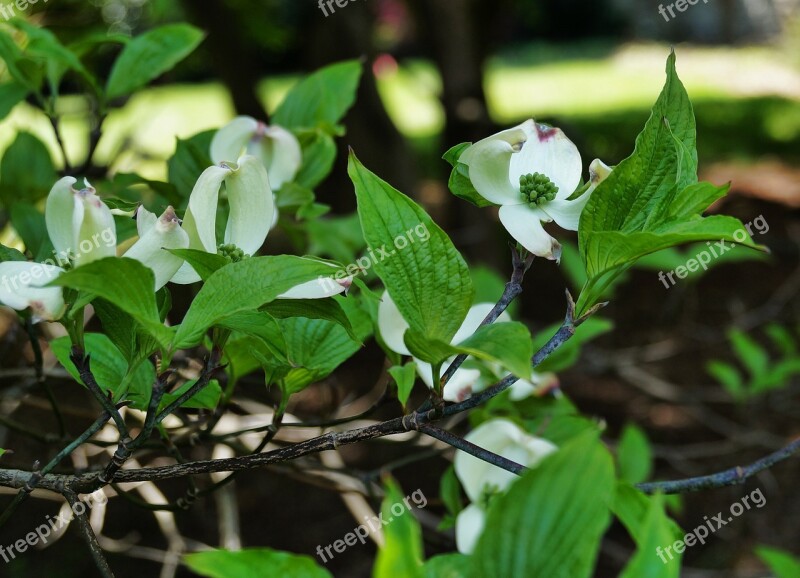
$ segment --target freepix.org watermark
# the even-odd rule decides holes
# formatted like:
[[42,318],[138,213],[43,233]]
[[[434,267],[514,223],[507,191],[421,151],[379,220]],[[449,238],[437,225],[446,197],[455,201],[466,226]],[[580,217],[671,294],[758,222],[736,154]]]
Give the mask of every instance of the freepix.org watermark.
[[40,263],[34,263],[30,269],[19,274],[11,276],[3,275],[0,279],[0,283],[7,292],[19,291],[21,287],[27,287],[35,280],[39,286],[44,286],[56,276],[55,270],[48,268],[53,266],[64,267],[69,264],[71,259],[81,255],[85,255],[100,247],[101,243],[106,247],[116,247],[116,239],[115,230],[107,228],[87,239],[82,240],[77,248],[77,252],[72,250],[55,254],[53,258],[49,258]]
[[683,538],[664,548],[656,547],[656,553],[665,565],[674,558],[672,550],[677,554],[683,553],[686,548],[699,544],[704,545],[706,538],[744,513],[752,508],[751,503],[760,509],[766,504],[766,499],[759,488],[744,497],[739,501],[732,504],[729,510],[730,515],[726,517],[724,513],[720,512],[709,520],[708,516],[704,516],[705,523],[686,534]]
[[[15,9],[20,13],[24,12],[34,5],[38,3],[39,0],[15,0],[14,2],[6,3],[0,1],[0,15],[7,21],[18,15],[15,11]],[[42,0],[46,4],[49,0]]]
[[425,223],[421,223],[415,227],[408,229],[404,234],[400,235],[393,240],[394,250],[384,245],[376,249],[369,248],[366,254],[331,276],[319,276],[317,280],[322,287],[329,291],[335,291],[338,287],[343,285],[349,287],[348,279],[367,272],[376,262],[381,262],[397,254],[397,250],[402,250],[418,241],[425,243],[430,239],[431,234]]
[[[662,4],[660,4],[658,9],[660,14],[662,15],[667,22],[676,17],[675,10],[681,13],[686,12],[689,6],[696,6],[701,0],[678,0],[675,2],[667,5],[666,7]],[[704,4],[708,4],[708,0],[702,0]]]
[[[336,7],[341,8],[345,8],[348,4],[352,2],[356,2],[358,0],[319,0],[318,6],[323,13],[325,17],[336,12]],[[364,0],[365,3],[368,0]]]
[[384,518],[384,513],[380,512],[377,517],[364,517],[365,524],[361,524],[339,539],[324,547],[320,544],[315,551],[325,565],[336,555],[331,550],[339,554],[343,553],[348,547],[356,545],[359,541],[363,546],[371,532],[375,532],[380,528],[388,525],[394,520],[404,515],[412,509],[412,504],[418,509],[426,508],[428,501],[420,488],[398,502],[394,503],[390,508],[391,516]]
[[94,493],[89,495],[86,501],[76,501],[69,510],[54,518],[48,515],[45,522],[9,546],[0,546],[0,556],[6,564],[16,558],[16,554],[21,554],[28,550],[41,544],[46,544],[52,533],[64,528],[77,516],[83,516],[87,510],[91,510],[96,504],[104,505],[109,501],[101,489]]
[[[669,272],[660,271],[658,277],[667,290],[677,283],[675,276],[679,279],[684,279],[691,273],[697,272],[701,267],[705,272],[712,260],[718,258],[736,247],[736,245],[724,239],[713,243],[709,241],[706,244],[709,248],[700,252],[693,258],[688,260],[685,265],[680,266]],[[733,237],[738,244],[747,241],[748,235],[753,238],[754,234],[753,227],[761,236],[769,231],[769,225],[763,215],[759,215],[756,219],[746,224],[745,227],[734,232]]]

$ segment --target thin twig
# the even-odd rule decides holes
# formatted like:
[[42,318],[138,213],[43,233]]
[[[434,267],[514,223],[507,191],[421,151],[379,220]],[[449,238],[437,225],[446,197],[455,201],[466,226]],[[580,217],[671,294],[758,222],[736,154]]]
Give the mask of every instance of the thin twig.
[[528,469],[524,466],[478,446],[463,438],[435,426],[428,425],[424,425],[419,427],[419,431],[443,442],[451,446],[467,453],[483,461],[501,468],[514,474],[521,475]]
[[714,474],[680,480],[643,483],[636,486],[645,493],[651,494],[659,491],[665,494],[672,494],[694,492],[709,489],[713,489],[740,484],[749,478],[787,459],[800,451],[800,437],[788,445],[775,452],[744,467],[739,466]]
[[[480,327],[494,323],[506,310],[511,304],[523,291],[522,284],[525,274],[530,268],[532,264],[534,256],[529,254],[525,259],[516,248],[512,248],[512,256],[513,270],[511,279],[506,285],[502,296],[490,312],[481,323]],[[468,357],[468,354],[460,354],[453,361],[442,376],[440,382],[442,388],[446,385]]]
[[[86,507],[79,500],[75,493],[68,490],[64,490],[63,494],[69,503],[75,518],[81,531],[82,535],[88,546],[94,559],[95,563],[103,578],[115,578],[106,558],[102,549],[93,530],[86,514]],[[81,507],[81,512],[76,511],[79,504]]]

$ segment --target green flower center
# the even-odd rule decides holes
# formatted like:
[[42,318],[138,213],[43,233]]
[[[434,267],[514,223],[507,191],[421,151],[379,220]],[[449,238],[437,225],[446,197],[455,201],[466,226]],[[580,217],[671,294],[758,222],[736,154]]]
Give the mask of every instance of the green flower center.
[[554,200],[559,190],[558,186],[546,175],[539,173],[535,173],[520,176],[520,189],[523,199],[533,208]]
[[249,255],[245,254],[243,250],[232,244],[228,244],[226,245],[220,245],[218,248],[218,254],[224,257],[233,263],[241,261],[245,259],[249,258]]

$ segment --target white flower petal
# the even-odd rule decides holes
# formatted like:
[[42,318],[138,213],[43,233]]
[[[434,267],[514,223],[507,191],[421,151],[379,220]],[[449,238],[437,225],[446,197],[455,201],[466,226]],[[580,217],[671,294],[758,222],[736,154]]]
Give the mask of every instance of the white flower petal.
[[0,303],[20,311],[31,308],[35,320],[42,320],[51,321],[59,319],[65,310],[62,287],[43,287],[59,276],[64,270],[53,265],[27,262],[9,262],[0,263]]
[[[478,329],[483,321],[489,314],[496,305],[492,303],[480,303],[472,306],[468,312],[466,317],[461,326],[452,339],[451,343],[455,344],[459,344],[474,334]],[[511,321],[510,316],[504,312],[498,318],[495,322],[500,322]]]
[[472,553],[484,529],[486,522],[486,513],[479,505],[472,504],[460,512],[456,519],[455,527],[456,543],[459,553],[467,555]]
[[526,380],[519,380],[511,386],[509,398],[513,401],[519,401],[527,398],[543,390],[547,390],[558,384],[558,377],[553,373],[538,374],[534,372],[530,381]]
[[[72,185],[78,181],[72,177],[64,177],[55,183],[50,192],[46,201],[45,214],[46,228],[59,260],[65,260],[69,253],[77,251],[76,245],[77,241],[77,231],[73,221],[73,216],[76,204]],[[82,212],[83,207],[79,208]]]
[[181,227],[173,208],[170,206],[157,220],[156,224],[127,251],[124,256],[139,261],[151,269],[155,276],[155,291],[161,289],[176,273],[185,261],[165,249],[172,249],[187,248],[189,244],[189,237]]
[[599,159],[595,159],[591,164],[589,169],[590,171],[590,180],[591,184],[586,194],[590,194],[592,192],[613,172],[613,168],[608,166]]
[[237,167],[225,180],[230,209],[225,235],[225,244],[233,244],[249,255],[255,254],[262,246],[270,229],[274,216],[274,198],[266,170],[256,157],[247,155],[238,159]]
[[[527,467],[534,467],[548,455],[558,448],[549,441],[530,435],[508,419],[492,419],[485,422],[467,435],[465,439],[478,446]],[[503,492],[518,478],[516,475],[459,450],[456,454],[454,462],[456,474],[471,501],[478,502],[485,491]]]
[[518,176],[515,180],[510,178],[510,167],[513,159],[524,145],[527,135],[526,125],[533,122],[528,121],[520,126],[500,132],[474,144],[462,152],[459,161],[469,167],[469,178],[478,193],[487,200],[498,205],[522,203]]
[[547,203],[541,207],[546,214],[562,228],[566,230],[577,231],[579,224],[581,214],[592,193],[587,191],[577,199],[570,201],[563,199],[555,199]]
[[261,139],[251,141],[248,147],[248,153],[260,158],[268,172],[270,185],[274,191],[278,191],[284,184],[293,180],[297,174],[302,164],[302,151],[299,141],[291,132],[282,127],[274,125],[269,126],[261,125],[258,132],[263,135]]
[[[443,397],[446,401],[455,402],[459,402],[469,397],[474,392],[480,389],[481,372],[479,370],[461,367],[452,376],[444,388]],[[417,372],[422,381],[431,389],[433,389],[433,376],[432,365],[413,357],[417,367]],[[440,370],[440,377],[445,373],[449,365],[455,358],[451,358],[444,362]]]
[[189,236],[190,242],[190,248],[213,253],[217,253],[216,232],[216,218],[220,187],[225,179],[231,172],[230,167],[211,166],[203,172],[196,183],[190,195],[188,208],[184,217],[183,227]]
[[171,277],[170,282],[181,285],[186,285],[196,283],[202,280],[200,276],[188,263],[184,261],[176,273]]
[[556,261],[560,260],[561,248],[560,244],[545,231],[541,223],[550,221],[549,215],[537,208],[531,208],[526,205],[508,205],[500,208],[499,213],[500,220],[511,236],[529,251],[535,255]]
[[210,150],[210,156],[215,165],[224,162],[233,162],[240,157],[256,134],[259,123],[254,118],[246,116],[239,116],[218,130],[212,139]]
[[140,238],[145,236],[157,223],[159,218],[156,214],[149,211],[142,205],[140,205],[135,212],[135,217],[137,228],[137,233]]
[[75,266],[78,267],[97,260],[116,255],[116,227],[113,216],[109,208],[95,193],[95,189],[90,186],[76,193],[76,207],[81,204],[83,208],[83,217],[78,230],[78,244],[73,250],[75,254]]
[[280,299],[318,299],[330,297],[346,292],[352,284],[352,277],[338,278],[334,275],[341,270],[339,266],[331,263],[330,266],[332,271],[331,276],[321,276],[317,279],[300,284],[292,288],[278,297]]
[[409,325],[405,320],[389,294],[388,291],[385,291],[378,309],[378,327],[381,337],[388,348],[402,355],[411,355],[404,341],[404,334],[409,329]]
[[582,162],[580,154],[576,146],[566,136],[561,129],[531,123],[525,126],[530,130],[528,137],[519,154],[514,155],[510,160],[510,178],[512,182],[518,185],[520,177],[529,174],[538,173],[546,175],[559,188],[557,198],[566,198],[572,195],[581,182],[582,172]]
[[559,196],[552,201],[544,205],[542,208],[562,229],[577,231],[579,227],[580,216],[587,203],[595,189],[610,175],[613,170],[598,159],[595,159],[590,166],[590,186],[581,196],[576,199],[571,201]]

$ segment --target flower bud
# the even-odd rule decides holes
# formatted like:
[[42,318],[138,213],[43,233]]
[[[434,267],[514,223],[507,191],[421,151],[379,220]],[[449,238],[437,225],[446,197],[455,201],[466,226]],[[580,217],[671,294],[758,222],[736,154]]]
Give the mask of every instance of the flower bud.
[[302,151],[298,140],[291,132],[277,125],[268,125],[246,116],[239,116],[219,130],[212,139],[210,152],[212,160],[216,164],[233,161],[243,154],[255,156],[263,165],[267,171],[272,190],[277,192],[285,183],[293,181],[302,163]]
[[155,290],[157,291],[170,281],[183,264],[183,259],[172,254],[166,249],[180,249],[189,247],[189,236],[182,228],[173,208],[170,205],[160,217],[156,218],[154,214],[141,207],[137,211],[137,226],[140,235],[139,239],[123,256],[139,261],[151,269],[155,276]]
[[33,315],[34,321],[53,321],[59,319],[65,311],[65,304],[61,287],[43,287],[63,273],[63,269],[52,265],[20,261],[0,262],[0,303],[19,311],[30,308]]
[[56,251],[56,256],[60,263],[71,260],[76,267],[107,257],[114,256],[116,251],[116,230],[114,220],[110,210],[97,195],[95,190],[86,179],[84,189],[76,190],[72,186],[78,181],[71,177],[64,177],[53,186],[47,200],[45,214],[47,230]]

